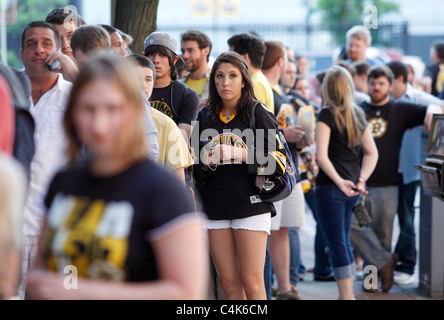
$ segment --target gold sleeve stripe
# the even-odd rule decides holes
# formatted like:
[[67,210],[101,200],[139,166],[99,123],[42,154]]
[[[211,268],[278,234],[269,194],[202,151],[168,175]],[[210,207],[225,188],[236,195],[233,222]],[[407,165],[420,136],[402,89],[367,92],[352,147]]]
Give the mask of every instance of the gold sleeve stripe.
[[281,152],[277,151],[273,152],[268,153],[274,158],[281,168],[283,173],[286,169],[286,158]]

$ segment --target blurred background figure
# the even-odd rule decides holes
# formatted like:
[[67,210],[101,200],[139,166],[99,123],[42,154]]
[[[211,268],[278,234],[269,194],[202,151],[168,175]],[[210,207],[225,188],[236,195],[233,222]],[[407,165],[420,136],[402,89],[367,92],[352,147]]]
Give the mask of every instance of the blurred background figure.
[[346,34],[346,45],[347,61],[350,63],[357,61],[366,61],[372,66],[378,64],[378,61],[372,59],[367,56],[366,52],[370,47],[372,43],[372,37],[370,33],[369,29],[364,26],[357,25],[348,30]]
[[367,102],[371,99],[368,94],[367,72],[370,67],[369,63],[365,61],[355,61],[350,65],[349,69],[353,78],[354,83],[355,87],[355,104],[359,104],[365,101]]
[[181,46],[182,56],[185,62],[184,67],[187,72],[184,76],[178,78],[188,87],[194,90],[199,96],[201,104],[200,102],[199,111],[207,104],[209,95],[209,78],[211,70],[208,64],[212,48],[212,44],[210,38],[204,33],[198,30],[188,30],[181,35]]
[[[57,29],[60,34],[61,38],[61,52],[71,58],[73,62],[76,62],[74,56],[73,51],[71,47],[71,38],[75,31],[81,26],[86,24],[85,20],[79,15],[75,11],[60,7],[53,10],[46,17],[45,21],[53,25]],[[69,20],[66,19],[69,18]]]
[[430,59],[432,63],[426,67],[422,79],[422,83],[423,89],[426,93],[430,93],[438,98],[443,88],[444,80],[444,41],[437,41],[431,46],[430,53]]
[[12,104],[12,99],[8,83],[0,75],[0,300],[6,300],[17,297],[18,291],[18,287],[20,279],[20,270],[23,239],[23,232],[22,228],[23,220],[23,210],[26,191],[26,177],[25,172],[19,162],[12,157],[13,152],[14,134],[15,126],[14,121],[14,108]]
[[121,56],[125,57],[129,54],[125,48],[125,44],[120,32],[115,28],[109,25],[103,24],[99,25],[106,30],[109,34],[111,39],[111,50],[117,54],[121,55]]
[[130,48],[128,47],[134,42],[134,38],[130,35],[118,29],[117,30],[118,32],[122,38],[123,42],[123,48],[125,51],[126,52],[124,56],[127,57],[133,54]]

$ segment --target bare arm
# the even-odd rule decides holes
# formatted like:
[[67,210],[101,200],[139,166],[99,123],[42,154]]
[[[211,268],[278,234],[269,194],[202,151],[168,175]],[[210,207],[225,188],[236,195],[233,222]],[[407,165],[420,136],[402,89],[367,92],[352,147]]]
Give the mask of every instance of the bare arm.
[[185,184],[185,177],[184,168],[179,168],[174,171],[174,175],[184,184]]
[[422,83],[423,89],[425,92],[430,94],[432,90],[432,78],[429,76],[424,76],[422,79]]
[[366,187],[366,182],[373,172],[377,164],[379,155],[374,139],[371,134],[370,130],[367,128],[364,132],[362,138],[362,147],[364,154],[360,175],[360,178],[357,184],[357,189],[362,193],[367,194]]
[[2,257],[2,262],[6,267],[0,275],[0,299],[7,300],[16,295],[16,291],[19,284],[20,272],[21,264],[21,252],[14,250],[7,250]]
[[61,73],[66,81],[74,82],[77,77],[79,70],[77,66],[72,60],[70,57],[58,51],[57,51],[49,55],[46,61],[47,65],[52,65],[57,59],[60,63],[60,67],[56,71]]

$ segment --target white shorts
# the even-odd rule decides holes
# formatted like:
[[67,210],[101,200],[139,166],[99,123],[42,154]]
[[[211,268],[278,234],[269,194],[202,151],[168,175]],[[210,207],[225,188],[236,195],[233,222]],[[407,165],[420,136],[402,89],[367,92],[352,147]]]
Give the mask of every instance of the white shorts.
[[271,221],[271,213],[266,213],[245,218],[232,220],[206,220],[206,229],[210,230],[229,229],[236,229],[234,230],[242,229],[252,231],[258,231],[265,232],[270,235]]
[[274,203],[277,214],[272,220],[271,229],[273,231],[279,230],[281,228],[287,228],[298,227],[303,225],[305,221],[305,199],[301,183],[297,183],[291,195],[281,201]]

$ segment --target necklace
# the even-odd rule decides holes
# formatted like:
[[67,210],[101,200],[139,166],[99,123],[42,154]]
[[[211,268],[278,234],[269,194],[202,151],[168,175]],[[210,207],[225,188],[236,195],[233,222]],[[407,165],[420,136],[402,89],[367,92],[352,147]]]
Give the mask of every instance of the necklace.
[[160,100],[163,102],[165,101],[165,98],[169,92],[171,88],[173,82],[171,82],[168,86],[166,91],[164,93]]

